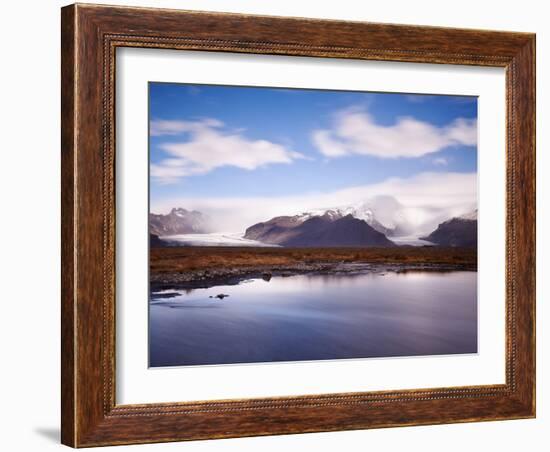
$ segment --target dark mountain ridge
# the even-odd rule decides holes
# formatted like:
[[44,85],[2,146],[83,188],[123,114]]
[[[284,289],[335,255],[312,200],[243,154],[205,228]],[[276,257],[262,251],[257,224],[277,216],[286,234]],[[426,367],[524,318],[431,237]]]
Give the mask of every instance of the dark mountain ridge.
[[383,247],[396,246],[382,233],[377,231],[365,222],[350,215],[342,217],[334,217],[326,214],[321,216],[314,216],[302,222],[298,217],[290,217],[286,216],[276,217],[266,222],[255,224],[247,229],[244,238],[287,247],[357,247],[370,246]]
[[455,217],[439,224],[437,228],[426,237],[421,237],[421,239],[434,243],[440,246],[461,247],[477,247],[477,210],[470,214],[460,217]]

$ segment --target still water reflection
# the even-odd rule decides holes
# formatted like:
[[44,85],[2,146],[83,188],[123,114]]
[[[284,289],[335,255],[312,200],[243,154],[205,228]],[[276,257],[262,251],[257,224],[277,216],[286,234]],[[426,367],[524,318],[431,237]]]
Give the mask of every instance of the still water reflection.
[[[169,366],[381,357],[473,353],[477,352],[477,272],[419,272],[353,275],[273,277],[269,282],[259,279],[244,282],[238,285],[181,291],[152,292],[149,316],[150,340],[150,367]],[[220,294],[230,295],[221,299],[215,296]]]

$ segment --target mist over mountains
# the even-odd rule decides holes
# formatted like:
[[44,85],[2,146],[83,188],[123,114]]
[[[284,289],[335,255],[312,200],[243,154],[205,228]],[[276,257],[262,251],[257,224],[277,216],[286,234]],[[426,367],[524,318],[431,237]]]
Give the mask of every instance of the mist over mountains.
[[[250,225],[241,233],[227,233],[220,224],[216,224],[215,219],[196,210],[187,210],[183,208],[173,208],[167,215],[150,213],[150,234],[169,241],[172,245],[199,246],[227,246],[249,246],[318,247],[381,247],[396,246],[392,239],[401,244],[407,244],[403,237],[410,236],[416,239],[417,244],[429,244],[441,246],[458,246],[473,247],[477,246],[477,210],[442,219],[440,213],[435,213],[432,218],[424,220],[424,228],[432,224],[425,234],[414,234],[415,228],[408,217],[410,213],[393,197],[378,197],[377,199],[342,207],[325,209],[315,209],[295,215],[281,215]],[[155,239],[154,245],[159,247],[160,243]]]

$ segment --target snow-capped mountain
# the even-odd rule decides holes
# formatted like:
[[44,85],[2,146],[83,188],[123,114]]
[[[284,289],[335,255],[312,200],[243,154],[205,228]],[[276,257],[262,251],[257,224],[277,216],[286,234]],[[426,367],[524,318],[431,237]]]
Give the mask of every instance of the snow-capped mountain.
[[211,231],[209,218],[200,212],[196,211],[191,211],[181,208],[173,208],[167,215],[149,213],[149,232],[156,235],[161,236],[194,233],[206,233]]
[[441,246],[464,247],[473,247],[477,246],[477,209],[475,210],[450,219],[444,222],[439,224],[435,230],[425,237],[420,238]]
[[247,228],[244,237],[246,239],[284,246],[303,247],[347,247],[378,246],[383,247],[394,246],[394,243],[387,239],[384,233],[378,231],[364,220],[336,209],[327,209],[329,210],[307,212],[294,216],[282,216],[273,218],[265,222],[261,222]]
[[[286,217],[288,222],[297,224],[302,223],[314,217],[324,217],[333,221],[350,215],[354,218],[364,221],[371,227],[377,231],[387,236],[398,235],[405,221],[400,210],[400,206],[392,197],[389,200],[385,199],[384,208],[387,211],[391,211],[391,214],[385,214],[381,212],[380,204],[380,200],[373,200],[346,206],[322,209],[315,209],[304,212],[294,216]],[[383,217],[382,221],[379,217]]]

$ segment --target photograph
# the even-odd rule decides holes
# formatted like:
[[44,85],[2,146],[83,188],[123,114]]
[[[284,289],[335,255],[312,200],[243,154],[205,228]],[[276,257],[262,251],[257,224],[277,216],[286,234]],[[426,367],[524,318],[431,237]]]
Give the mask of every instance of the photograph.
[[[543,431],[537,385],[541,350],[536,267],[545,245],[537,247],[537,161],[537,116],[537,86],[545,61],[536,58],[548,27],[534,4],[496,14],[480,3],[483,14],[471,15],[472,8],[441,9],[435,6],[371,4],[367,11],[354,1],[325,10],[292,2],[278,10],[223,7],[124,4],[120,6],[75,3],[28,16],[43,38],[22,41],[38,49],[12,72],[23,88],[7,90],[16,104],[9,112],[23,128],[8,132],[7,156],[20,156],[6,176],[27,186],[27,201],[10,181],[7,198],[22,209],[5,208],[8,218],[45,217],[53,212],[49,237],[38,250],[52,248],[35,285],[58,292],[57,307],[36,298],[40,315],[28,316],[28,302],[6,303],[22,311],[10,314],[5,342],[14,356],[3,361],[33,366],[14,373],[16,380],[34,379],[40,366],[40,381],[10,392],[9,411],[23,414],[7,441],[28,450],[114,446],[157,447],[156,443],[188,442],[189,447],[230,444],[240,450],[280,450],[281,443],[322,442],[321,449],[361,450],[366,441],[376,449],[446,443],[459,449],[491,439],[504,452],[524,447],[525,438],[540,439]],[[30,279],[29,255],[14,238],[12,264],[22,275],[8,285],[8,301],[17,300]],[[39,114],[39,130],[29,134],[29,98],[43,111],[56,104],[61,115]],[[14,152],[22,136],[36,141],[36,170],[25,176],[33,160],[26,151]],[[43,60],[56,62],[53,72],[28,80]],[[60,159],[53,158],[43,145],[49,135],[58,142]],[[30,387],[38,410],[29,425],[27,392]],[[20,222],[27,237],[36,236],[36,221]],[[50,192],[53,204],[38,198]],[[16,320],[33,321],[23,328]]]
[[470,354],[478,352],[477,251],[477,96],[468,96],[166,83],[149,82],[149,367],[161,367]]

